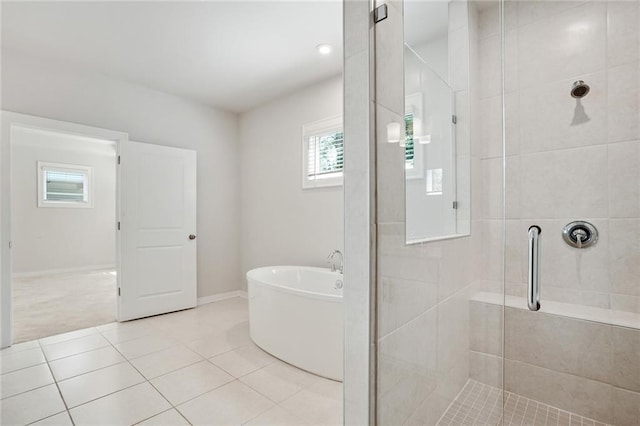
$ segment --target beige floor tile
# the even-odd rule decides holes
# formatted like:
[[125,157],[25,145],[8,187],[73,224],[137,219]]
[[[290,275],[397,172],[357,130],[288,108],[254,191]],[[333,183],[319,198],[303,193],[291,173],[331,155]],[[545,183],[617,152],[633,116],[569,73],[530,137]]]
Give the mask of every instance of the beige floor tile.
[[[0,351],[0,367],[9,373],[22,371],[35,366],[46,367],[44,353],[65,397],[71,404],[70,414],[76,424],[124,424],[175,425],[188,424],[182,413],[188,412],[195,424],[252,424],[303,425],[314,424],[305,418],[323,419],[317,415],[303,416],[276,405],[274,401],[286,401],[306,390],[329,401],[339,393],[333,383],[283,363],[255,346],[249,337],[247,299],[236,298],[202,306],[194,309],[123,323],[111,323],[44,339],[43,352],[38,341],[26,342]],[[21,424],[42,420],[42,424],[72,424],[56,385],[46,385],[2,400],[2,424]],[[332,409],[328,403],[323,408],[338,411],[324,418],[342,418],[341,404],[334,402]],[[187,333],[181,332],[184,327],[191,328]],[[143,382],[145,373],[151,382]],[[170,405],[179,405],[180,413]],[[250,385],[237,381],[237,376]],[[26,379],[24,383],[38,383]]]
[[188,426],[189,424],[179,412],[174,409],[170,409],[138,424],[138,425],[151,426],[181,426],[183,425]]
[[71,409],[70,413],[75,425],[129,425],[137,423],[169,409],[170,405],[149,383],[145,382]]
[[97,328],[88,328],[76,330],[39,339],[40,345],[48,345],[75,339],[98,333]]
[[338,382],[333,382],[328,380],[303,390],[280,404],[284,409],[302,418],[312,424],[335,425],[342,424],[342,384]]
[[309,423],[297,416],[296,416],[279,406],[276,406],[271,409],[261,414],[247,423],[248,426],[298,426],[309,425]]
[[64,412],[51,416],[31,424],[33,426],[73,426],[69,413],[65,410]]
[[35,366],[30,367],[4,374],[0,376],[0,397],[3,399],[47,385],[55,382],[47,364],[40,364]]
[[248,321],[239,326],[223,332],[219,332],[209,336],[189,342],[187,346],[204,357],[208,358],[245,346],[251,345],[252,343],[249,333]]
[[123,356],[110,345],[105,347],[56,360],[49,363],[55,378],[59,381],[63,380],[126,361]]
[[46,356],[49,361],[54,360],[103,347],[108,346],[109,342],[98,333],[92,334],[86,336],[47,345],[43,345],[43,350]]
[[117,350],[128,359],[133,359],[155,352],[168,348],[177,344],[175,340],[159,336],[152,335],[113,345]]
[[174,405],[178,405],[234,380],[234,378],[219,368],[207,361],[202,361],[151,380],[151,383]]
[[144,377],[138,373],[127,361],[119,364],[114,365],[59,382],[58,384],[64,400],[69,408],[74,407],[145,381]]
[[277,361],[277,359],[266,353],[256,346],[249,346],[233,350],[211,358],[210,361],[235,377],[238,378]]
[[144,326],[129,322],[103,331],[100,332],[111,344],[116,344],[152,335],[158,335],[157,331],[149,327]]
[[319,377],[282,362],[276,362],[272,364],[255,371],[244,376],[240,380],[262,394],[275,402],[279,403],[292,396],[301,390],[316,384],[325,379]]
[[14,396],[0,401],[0,424],[7,425],[21,425],[28,424],[61,412],[65,411],[65,407],[57,388],[54,384],[53,384]]
[[0,358],[1,358],[7,355],[13,354],[27,350],[32,349],[39,348],[40,346],[37,340],[33,340],[25,342],[21,343],[18,343],[6,348],[0,349]]
[[203,360],[203,358],[194,352],[184,346],[180,345],[150,354],[131,360],[131,362],[147,379],[151,379],[179,369]]
[[209,392],[177,407],[180,412],[186,417],[189,422],[195,425],[240,425],[250,420],[272,407],[274,403],[247,386],[237,381],[234,381],[219,388]]
[[44,355],[39,347],[28,349],[20,352],[10,353],[1,357],[0,358],[0,374],[4,374],[13,371],[32,366],[46,362]]

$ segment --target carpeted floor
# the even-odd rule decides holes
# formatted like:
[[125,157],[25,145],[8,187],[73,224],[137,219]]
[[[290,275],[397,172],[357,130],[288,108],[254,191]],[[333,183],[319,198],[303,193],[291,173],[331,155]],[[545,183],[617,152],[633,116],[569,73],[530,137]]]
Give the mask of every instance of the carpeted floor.
[[115,321],[116,309],[116,273],[112,270],[100,270],[66,274],[62,274],[13,279],[13,297],[14,343],[32,340],[66,332],[100,325]]

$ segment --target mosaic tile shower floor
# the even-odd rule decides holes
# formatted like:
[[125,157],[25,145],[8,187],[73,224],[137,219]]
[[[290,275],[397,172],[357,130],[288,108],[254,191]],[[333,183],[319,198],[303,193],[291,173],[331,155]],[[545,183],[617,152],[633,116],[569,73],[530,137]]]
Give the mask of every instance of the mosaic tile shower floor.
[[526,398],[510,392],[505,392],[504,417],[504,423],[502,423],[502,390],[473,380],[469,380],[465,386],[438,422],[438,426],[461,426],[465,425],[486,426],[545,426],[610,426],[603,423]]

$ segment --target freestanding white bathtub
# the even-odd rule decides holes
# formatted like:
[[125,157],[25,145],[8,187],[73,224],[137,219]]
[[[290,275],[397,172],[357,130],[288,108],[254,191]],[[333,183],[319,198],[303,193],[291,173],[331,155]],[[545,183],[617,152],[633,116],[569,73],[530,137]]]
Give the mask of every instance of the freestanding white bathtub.
[[251,338],[258,346],[281,360],[318,375],[335,380],[343,381],[343,332],[342,275],[329,269],[295,266],[275,266],[253,269],[247,273],[250,327]]

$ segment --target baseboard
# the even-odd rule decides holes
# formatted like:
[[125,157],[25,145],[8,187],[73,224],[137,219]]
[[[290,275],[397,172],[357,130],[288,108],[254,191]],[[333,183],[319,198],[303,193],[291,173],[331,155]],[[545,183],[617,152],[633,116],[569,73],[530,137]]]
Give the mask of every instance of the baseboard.
[[236,297],[247,298],[247,292],[242,290],[233,291],[202,297],[197,298],[197,305],[199,306],[205,304],[230,299]]
[[14,278],[27,278],[48,275],[66,274],[71,273],[92,271],[105,270],[115,270],[116,266],[115,264],[110,264],[106,265],[97,265],[81,267],[73,268],[57,269],[27,272],[13,273],[12,276]]

